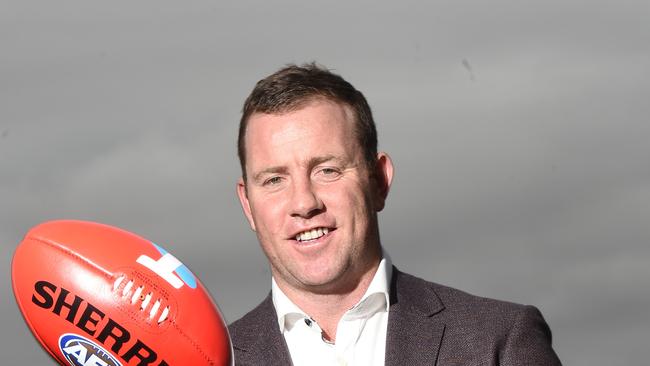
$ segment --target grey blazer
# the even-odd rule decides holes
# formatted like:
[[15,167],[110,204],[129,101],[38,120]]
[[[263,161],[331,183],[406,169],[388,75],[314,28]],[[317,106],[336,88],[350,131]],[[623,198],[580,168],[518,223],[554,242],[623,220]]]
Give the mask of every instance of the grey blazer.
[[[505,302],[474,296],[461,291],[426,281],[399,271],[393,266],[386,348],[385,364],[390,366],[413,365],[468,365],[485,366],[500,365],[504,366],[527,365],[552,366],[561,364],[551,345],[551,332],[539,311],[534,307]],[[291,359],[283,336],[279,330],[275,309],[270,294],[259,306],[229,326],[237,366],[262,365],[291,365]]]

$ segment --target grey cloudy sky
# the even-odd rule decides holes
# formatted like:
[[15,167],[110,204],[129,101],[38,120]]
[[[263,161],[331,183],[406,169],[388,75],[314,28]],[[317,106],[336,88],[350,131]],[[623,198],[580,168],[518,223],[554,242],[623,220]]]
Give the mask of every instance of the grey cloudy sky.
[[0,2],[0,243],[5,279],[0,282],[1,364],[51,365],[27,330],[13,301],[9,278],[11,254],[27,230],[41,221],[62,218],[93,220],[129,229],[164,246],[187,264],[206,284],[229,321],[237,319],[264,297],[270,286],[268,266],[239,208],[234,189],[238,173],[235,140],[241,103],[257,80],[287,63],[316,60],[346,77],[369,98],[378,125],[380,148],[390,153],[396,165],[396,179],[380,223],[383,244],[398,267],[419,276],[480,295],[537,305],[553,329],[555,349],[566,365],[635,365],[647,362],[650,327],[650,129],[648,122],[650,87],[650,7],[646,1],[453,1],[421,2],[355,1],[335,3],[294,1],[187,2],[167,1],[76,1]]

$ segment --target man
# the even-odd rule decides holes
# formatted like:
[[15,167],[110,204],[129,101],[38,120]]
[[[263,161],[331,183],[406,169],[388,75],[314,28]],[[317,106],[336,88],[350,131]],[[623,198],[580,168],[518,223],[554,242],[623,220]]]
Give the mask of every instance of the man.
[[378,152],[375,126],[370,109],[363,95],[341,77],[313,64],[301,66],[289,66],[260,81],[245,102],[240,123],[238,149],[242,172],[237,191],[244,213],[270,263],[272,278],[271,294],[256,308],[229,326],[237,365],[560,365],[552,348],[550,331],[538,310],[531,307],[477,297],[405,274],[393,266],[380,244],[377,213],[383,209],[393,176],[393,163],[386,153]]

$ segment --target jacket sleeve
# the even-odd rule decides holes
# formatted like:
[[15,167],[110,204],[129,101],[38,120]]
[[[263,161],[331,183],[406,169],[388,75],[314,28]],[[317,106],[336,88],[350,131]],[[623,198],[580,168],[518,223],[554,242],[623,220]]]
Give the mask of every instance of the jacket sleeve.
[[536,366],[561,366],[561,362],[552,347],[552,338],[550,329],[539,310],[532,306],[525,306],[519,314],[508,334],[504,345],[499,354],[499,365],[504,366],[519,366],[523,365]]

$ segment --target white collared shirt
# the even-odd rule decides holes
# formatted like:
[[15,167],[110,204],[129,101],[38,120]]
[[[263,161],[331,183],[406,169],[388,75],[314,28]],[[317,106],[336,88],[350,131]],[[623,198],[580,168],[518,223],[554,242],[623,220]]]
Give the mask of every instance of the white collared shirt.
[[344,313],[338,324],[335,344],[325,342],[322,337],[322,331],[318,324],[293,303],[281,290],[272,278],[272,298],[278,317],[278,324],[281,332],[285,338],[294,366],[342,365],[367,366],[384,364],[386,338],[388,319],[390,282],[392,274],[392,264],[385,252],[384,256],[366,292],[357,304]]

